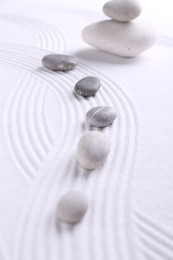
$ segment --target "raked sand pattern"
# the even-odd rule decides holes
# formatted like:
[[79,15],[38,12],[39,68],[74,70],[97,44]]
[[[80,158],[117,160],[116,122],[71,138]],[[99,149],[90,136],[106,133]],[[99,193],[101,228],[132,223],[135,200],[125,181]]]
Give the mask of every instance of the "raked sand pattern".
[[[8,127],[11,151],[22,172],[33,181],[30,193],[21,212],[17,230],[13,235],[15,259],[34,259],[51,257],[52,251],[56,254],[58,259],[85,259],[83,251],[89,251],[92,258],[125,259],[130,256],[134,257],[135,250],[131,252],[133,240],[133,226],[131,218],[130,197],[130,175],[134,163],[137,125],[133,108],[131,104],[116,82],[112,81],[102,74],[82,63],[74,71],[67,73],[54,73],[40,67],[41,57],[47,52],[32,48],[32,54],[27,52],[27,48],[8,44],[1,44],[0,48],[1,58],[1,63],[17,68],[24,73],[24,77],[10,96],[4,118],[8,122],[12,117],[15,121]],[[85,124],[85,113],[95,105],[110,105],[116,108],[118,117],[116,123],[102,131],[111,139],[111,154],[103,167],[90,174],[79,169],[75,160],[75,149],[81,134],[89,129]],[[91,208],[83,222],[72,229],[56,226],[54,213],[57,199],[68,189],[85,190],[91,202]],[[101,78],[102,88],[95,98],[78,98],[72,93],[75,82],[86,75],[92,75]],[[57,97],[58,110],[57,115],[61,122],[56,136],[50,130],[51,123],[46,120],[46,112],[43,107],[46,93],[50,92]],[[29,119],[34,121],[28,123]],[[81,244],[81,234],[83,239]]]
[[12,93],[11,97],[9,98],[5,113],[5,120],[4,124],[6,127],[6,131],[8,134],[8,141],[12,151],[13,157],[16,157],[16,162],[20,167],[24,174],[26,174],[29,178],[33,179],[39,170],[39,167],[44,160],[53,144],[53,139],[51,135],[47,124],[45,119],[44,112],[44,103],[46,96],[47,88],[40,84],[35,78],[31,78],[29,74],[25,73],[24,76]]
[[[17,28],[22,33],[22,27],[26,30],[27,28],[27,30],[30,35],[30,37],[34,39],[32,44],[30,43],[31,46],[52,51],[57,51],[63,53],[65,48],[65,41],[63,36],[62,35],[61,31],[60,31],[54,26],[53,25],[43,21],[22,16],[16,15],[0,14],[0,20],[4,25],[6,29],[11,30],[9,25],[10,23]],[[3,42],[3,35],[1,35],[0,38]]]
[[[11,21],[15,24],[22,24],[28,28],[35,38],[35,48],[11,43],[0,43],[0,64],[7,68],[14,68],[22,73],[18,83],[14,85],[8,98],[3,113],[3,130],[7,146],[8,156],[13,160],[15,172],[23,177],[23,186],[26,182],[30,186],[28,195],[23,198],[23,204],[16,220],[16,225],[11,231],[11,251],[6,243],[0,238],[0,257],[4,260],[12,259],[17,260],[52,260],[56,259],[67,260],[87,260],[92,259],[106,260],[139,260],[143,259],[156,260],[172,260],[172,247],[173,237],[171,231],[166,231],[164,227],[143,213],[135,212],[131,200],[131,188],[133,172],[137,150],[138,124],[137,116],[133,105],[117,82],[109,78],[102,72],[80,61],[76,69],[67,73],[57,73],[44,69],[41,65],[42,57],[52,51],[65,52],[65,41],[61,33],[55,27],[44,22],[16,16],[1,15],[1,20]],[[85,117],[86,112],[93,107],[102,105],[113,106],[117,112],[117,118],[111,126],[101,130],[111,140],[111,151],[104,166],[90,173],[77,167],[75,155],[77,143],[81,135],[89,130]],[[90,202],[90,207],[85,217],[81,223],[73,227],[56,222],[55,213],[57,201],[64,193],[72,189],[85,192]],[[90,75],[98,77],[103,85],[95,97],[85,98],[74,95],[73,90],[75,83],[81,78]],[[56,111],[50,109],[53,103]]]
[[139,213],[136,212],[135,217],[135,223],[138,230],[140,249],[143,254],[145,258],[150,260],[154,259],[163,260],[161,259],[170,260],[172,259],[173,251],[173,235],[171,231],[166,229],[163,224],[158,223],[149,217],[142,213],[143,214]]

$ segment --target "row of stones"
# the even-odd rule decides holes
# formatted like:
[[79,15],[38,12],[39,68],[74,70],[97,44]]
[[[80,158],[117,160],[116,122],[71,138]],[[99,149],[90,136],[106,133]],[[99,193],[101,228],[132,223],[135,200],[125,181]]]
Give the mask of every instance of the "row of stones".
[[[79,141],[77,148],[77,161],[80,166],[85,169],[90,171],[95,169],[102,165],[105,161],[110,151],[110,143],[100,131],[89,131],[82,136]],[[67,193],[59,200],[57,208],[57,218],[61,221],[73,224],[78,222],[82,219],[86,212],[88,207],[88,203],[87,199],[83,193],[75,191],[71,191]],[[113,123],[116,117],[116,113],[113,107],[105,106],[98,106],[89,110],[86,114],[86,119],[89,125],[96,127],[105,127]],[[57,71],[67,71],[71,70],[75,68],[77,64],[75,57],[66,55],[50,54],[43,57],[42,62],[43,66],[50,70]],[[75,94],[79,95],[84,97],[95,96],[97,92],[101,87],[101,83],[99,79],[92,76],[88,76],[80,80],[75,84],[74,89]]]

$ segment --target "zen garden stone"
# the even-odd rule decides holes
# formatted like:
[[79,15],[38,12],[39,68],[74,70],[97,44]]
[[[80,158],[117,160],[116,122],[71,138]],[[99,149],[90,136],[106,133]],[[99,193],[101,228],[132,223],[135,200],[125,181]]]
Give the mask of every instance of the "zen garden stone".
[[101,83],[99,79],[95,77],[89,76],[86,77],[82,79],[77,82],[74,88],[75,93],[77,94],[85,97],[94,96],[99,89],[101,85]]
[[82,36],[84,41],[96,48],[114,55],[125,57],[132,57],[136,56],[145,51],[153,45],[156,39],[156,34],[154,30],[151,25],[140,19],[132,20],[140,15],[142,9],[140,3],[136,0],[114,0],[110,1],[103,6],[103,10],[106,15],[111,18],[106,20],[97,22],[92,24],[83,29]]
[[110,151],[110,144],[108,140],[103,133],[102,133],[98,131],[90,131],[82,136],[78,144],[77,151],[77,160],[80,166],[85,169],[88,170],[93,170],[102,165],[105,161],[107,156]]
[[109,125],[114,121],[116,117],[116,113],[114,109],[114,108],[107,106],[98,106],[89,110],[86,115],[86,118],[88,122],[91,126],[100,127],[104,127]]
[[57,207],[57,216],[58,220],[69,223],[70,224],[74,224],[78,222],[82,219],[86,212],[88,207],[88,201],[84,194],[80,192],[75,191],[71,191],[67,193],[59,200]]
[[75,57],[67,55],[55,54],[49,54],[45,56],[44,56],[42,60],[42,65],[48,69],[55,71],[67,71],[72,70],[76,67],[77,63],[77,61]]
[[142,10],[141,4],[136,0],[113,0],[115,1],[110,1],[106,3],[103,7],[103,12],[108,16],[114,20],[117,21],[124,22],[128,22],[134,19],[139,16]]

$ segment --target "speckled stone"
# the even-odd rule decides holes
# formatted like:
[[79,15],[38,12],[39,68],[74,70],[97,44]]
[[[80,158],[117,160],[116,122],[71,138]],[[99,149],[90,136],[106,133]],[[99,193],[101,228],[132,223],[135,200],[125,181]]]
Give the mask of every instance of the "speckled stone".
[[89,170],[93,170],[95,169],[104,163],[108,154],[110,150],[110,144],[107,137],[102,133],[98,131],[90,131],[82,136],[78,144],[77,151],[77,160],[80,166],[85,169]]
[[86,115],[86,118],[88,122],[91,126],[100,127],[104,127],[109,125],[114,121],[116,117],[116,113],[114,108],[107,106],[98,106],[89,110]]
[[88,201],[84,194],[81,192],[73,191],[71,191],[67,193],[59,200],[57,207],[57,216],[58,220],[72,224],[74,224],[78,222],[82,219],[86,212],[88,207]]
[[149,48],[154,44],[156,37],[155,31],[152,26],[145,22],[140,20],[140,21],[135,20],[131,22],[127,23],[123,23],[112,20],[107,20],[95,23],[88,26],[83,30],[82,35],[83,39],[89,44],[99,49],[115,55],[126,57],[131,57],[136,56],[143,52]]
[[106,15],[110,17],[114,20],[122,22],[128,22],[134,19],[139,16],[142,10],[141,4],[136,0],[113,0],[115,1],[110,1],[106,3],[103,7],[103,11],[105,14]]
[[67,71],[72,70],[76,67],[77,63],[76,58],[72,56],[67,55],[55,54],[49,54],[45,56],[44,56],[42,60],[42,65],[48,69],[55,71]]
[[101,85],[101,83],[99,79],[95,77],[91,76],[88,76],[82,79],[77,82],[74,88],[75,93],[77,94],[85,97],[94,96],[99,89]]

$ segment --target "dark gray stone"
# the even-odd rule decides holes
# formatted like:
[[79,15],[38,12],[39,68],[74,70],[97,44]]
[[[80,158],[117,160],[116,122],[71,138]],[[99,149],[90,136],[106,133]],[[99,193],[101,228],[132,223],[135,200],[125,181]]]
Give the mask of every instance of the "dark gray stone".
[[77,94],[85,97],[94,96],[99,89],[101,85],[101,83],[99,79],[95,77],[89,76],[86,77],[82,79],[77,82],[74,88],[75,93]]

